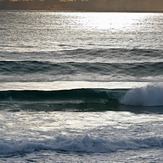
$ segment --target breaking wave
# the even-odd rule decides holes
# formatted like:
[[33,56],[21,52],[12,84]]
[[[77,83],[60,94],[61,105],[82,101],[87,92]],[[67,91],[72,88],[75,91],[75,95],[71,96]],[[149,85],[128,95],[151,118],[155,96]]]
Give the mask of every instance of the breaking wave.
[[163,146],[163,138],[159,137],[136,138],[120,138],[104,139],[87,135],[83,136],[71,136],[71,137],[63,135],[60,135],[56,137],[56,138],[48,140],[40,141],[37,140],[33,141],[25,141],[5,140],[0,139],[0,154],[1,156],[8,155],[6,156],[13,155],[37,152],[44,150],[50,150],[58,152],[68,152],[97,153],[106,153],[115,152],[119,150],[135,150],[153,148],[162,148]]
[[[126,89],[114,89],[110,90],[106,89],[79,89],[67,90],[51,91],[29,90],[20,90],[0,91],[0,102],[1,100],[0,110],[8,108],[12,110],[20,110],[43,111],[105,111],[109,110],[120,111],[147,111],[158,112],[162,113],[163,111],[162,107],[163,107],[163,86],[146,86],[148,87],[137,88],[128,90]],[[135,109],[133,107],[135,106],[139,106]]]
[[133,106],[163,106],[163,87],[159,86],[146,86],[148,87],[140,88],[136,88],[128,91],[125,95],[121,100],[121,104]]

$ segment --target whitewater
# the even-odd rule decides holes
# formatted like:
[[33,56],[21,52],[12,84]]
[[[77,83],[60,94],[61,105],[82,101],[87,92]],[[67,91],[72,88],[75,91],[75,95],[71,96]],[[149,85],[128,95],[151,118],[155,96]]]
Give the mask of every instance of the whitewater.
[[163,148],[163,13],[105,13],[30,11],[0,11],[0,162],[46,162],[50,163],[55,162],[106,162],[110,163],[115,162],[155,162],[159,163],[163,162],[163,158],[162,154]]

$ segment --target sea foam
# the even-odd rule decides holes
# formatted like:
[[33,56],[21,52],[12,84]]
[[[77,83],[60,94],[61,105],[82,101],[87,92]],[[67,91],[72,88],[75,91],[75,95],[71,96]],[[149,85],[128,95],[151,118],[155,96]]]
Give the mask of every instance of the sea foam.
[[162,148],[163,146],[163,138],[159,137],[135,138],[122,137],[122,138],[118,137],[107,139],[97,137],[93,137],[89,135],[77,136],[71,136],[71,137],[63,135],[60,135],[56,137],[57,138],[41,141],[37,140],[29,141],[24,140],[19,141],[11,140],[7,141],[1,139],[0,144],[0,156],[7,155],[21,155],[27,153],[32,153],[36,151],[48,150],[57,151],[75,152],[90,153],[108,153],[115,152],[119,150],[138,150],[141,148]]
[[128,91],[125,95],[120,101],[121,104],[133,106],[163,106],[163,86],[156,86],[151,85],[144,87],[140,88],[136,88]]

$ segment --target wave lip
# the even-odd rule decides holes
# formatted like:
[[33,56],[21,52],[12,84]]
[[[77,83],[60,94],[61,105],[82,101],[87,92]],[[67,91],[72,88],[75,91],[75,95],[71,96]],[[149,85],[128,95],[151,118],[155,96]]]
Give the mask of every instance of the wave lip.
[[133,106],[163,106],[163,87],[161,86],[154,86],[150,85],[145,87],[140,88],[136,88],[128,91],[125,95],[120,101],[121,104]]

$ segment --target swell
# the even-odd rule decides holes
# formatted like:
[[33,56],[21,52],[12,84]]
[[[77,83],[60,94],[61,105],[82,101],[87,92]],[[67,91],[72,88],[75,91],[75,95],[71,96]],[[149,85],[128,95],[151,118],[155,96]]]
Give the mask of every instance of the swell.
[[[12,51],[0,50],[1,57],[2,55],[1,61],[12,60],[23,61],[33,61],[37,60],[42,61],[50,61],[51,59],[56,60],[65,61],[65,58],[68,62],[73,58],[74,61],[86,59],[91,62],[96,60],[97,59],[103,59],[104,62],[108,63],[109,61],[112,62],[112,60],[118,57],[119,61],[135,61],[139,62],[146,61],[148,62],[152,59],[156,60],[160,60],[162,61],[163,50],[159,49],[140,49],[132,48],[134,49],[116,48],[111,48],[107,49],[103,48],[95,48],[91,49],[78,49],[70,50],[50,51],[30,51],[32,52],[26,51],[28,52]],[[5,47],[15,47],[10,45],[9,45],[5,45]]]
[[93,63],[83,62],[65,62],[61,63],[36,61],[0,61],[0,74],[3,75],[19,75],[40,73],[41,74],[43,73],[51,75],[68,75],[83,74],[90,73],[102,75],[113,75],[111,74],[123,76],[124,75],[137,76],[137,77],[152,76],[162,75],[163,71],[163,62],[153,62],[133,63],[103,63],[97,62]]

